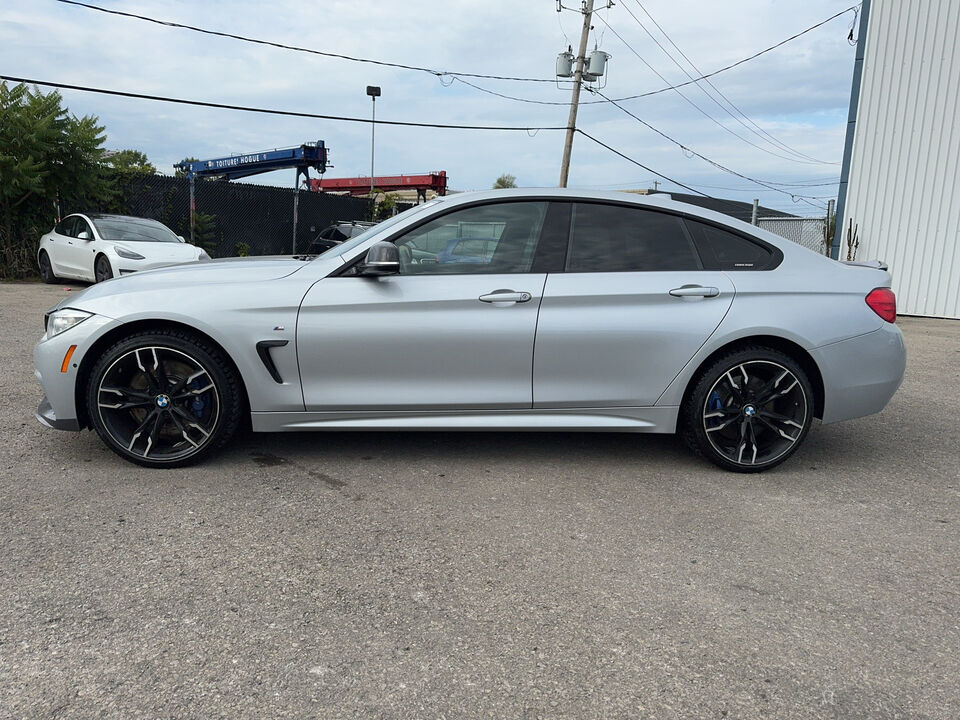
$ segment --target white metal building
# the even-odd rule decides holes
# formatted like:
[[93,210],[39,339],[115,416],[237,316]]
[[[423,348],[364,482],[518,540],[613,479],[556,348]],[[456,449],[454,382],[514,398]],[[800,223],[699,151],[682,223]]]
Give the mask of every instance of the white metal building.
[[960,97],[960,0],[864,0],[847,138],[838,207],[838,221],[834,249],[842,260],[847,256],[847,226],[851,220],[859,229],[858,260],[881,259],[890,265],[900,313],[960,319]]

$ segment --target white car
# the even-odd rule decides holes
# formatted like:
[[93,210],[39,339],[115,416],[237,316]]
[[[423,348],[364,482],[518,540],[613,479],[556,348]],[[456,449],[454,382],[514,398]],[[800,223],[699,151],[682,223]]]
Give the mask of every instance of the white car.
[[204,250],[188,243],[164,225],[154,220],[119,215],[99,214],[74,214],[65,218],[40,239],[37,259],[42,279],[48,283],[56,283],[59,278],[96,282],[140,271],[209,259]]

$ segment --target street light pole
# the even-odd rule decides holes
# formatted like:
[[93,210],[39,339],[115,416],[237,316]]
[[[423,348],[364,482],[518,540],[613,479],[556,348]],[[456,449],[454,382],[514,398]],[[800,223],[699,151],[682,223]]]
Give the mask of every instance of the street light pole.
[[594,0],[584,0],[582,10],[584,17],[574,76],[573,90],[562,159],[559,187],[567,188],[567,182],[579,101],[583,77],[584,65],[593,10]]
[[366,86],[366,94],[371,97],[372,103],[371,141],[371,160],[370,183],[370,196],[373,197],[374,191],[374,159],[375,137],[375,102],[377,97],[381,96],[381,88],[378,86]]

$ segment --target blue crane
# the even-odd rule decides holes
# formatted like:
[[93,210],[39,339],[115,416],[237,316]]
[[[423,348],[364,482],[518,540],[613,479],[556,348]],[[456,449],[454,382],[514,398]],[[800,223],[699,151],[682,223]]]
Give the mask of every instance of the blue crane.
[[[176,169],[185,173],[190,182],[190,217],[191,243],[194,239],[195,213],[195,178],[221,177],[231,180],[291,167],[296,169],[295,188],[299,190],[301,173],[309,182],[309,169],[313,168],[321,175],[325,172],[327,165],[327,151],[324,141],[319,140],[315,143],[306,143],[295,147],[195,161],[186,161],[173,165]],[[296,252],[295,244],[299,193],[295,193],[294,202],[294,252]]]

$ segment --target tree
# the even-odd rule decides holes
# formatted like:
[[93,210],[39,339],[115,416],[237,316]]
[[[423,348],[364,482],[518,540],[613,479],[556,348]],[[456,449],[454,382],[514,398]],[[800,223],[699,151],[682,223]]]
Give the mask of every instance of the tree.
[[18,278],[35,272],[37,243],[41,234],[49,230],[58,217],[58,209],[76,209],[94,205],[110,195],[111,188],[102,163],[103,155],[104,129],[94,116],[77,117],[68,113],[58,92],[44,94],[23,84],[10,86],[0,81],[0,278]]
[[113,171],[119,175],[134,175],[139,174],[152,175],[157,174],[156,168],[149,161],[146,155],[140,151],[129,149],[126,149],[107,154],[106,159],[106,163]]
[[499,176],[493,185],[493,189],[497,189],[516,188],[516,176],[506,173]]
[[383,193],[379,198],[375,195],[374,205],[372,209],[373,220],[377,221],[381,221],[389,218],[396,214],[397,201],[394,195]]

